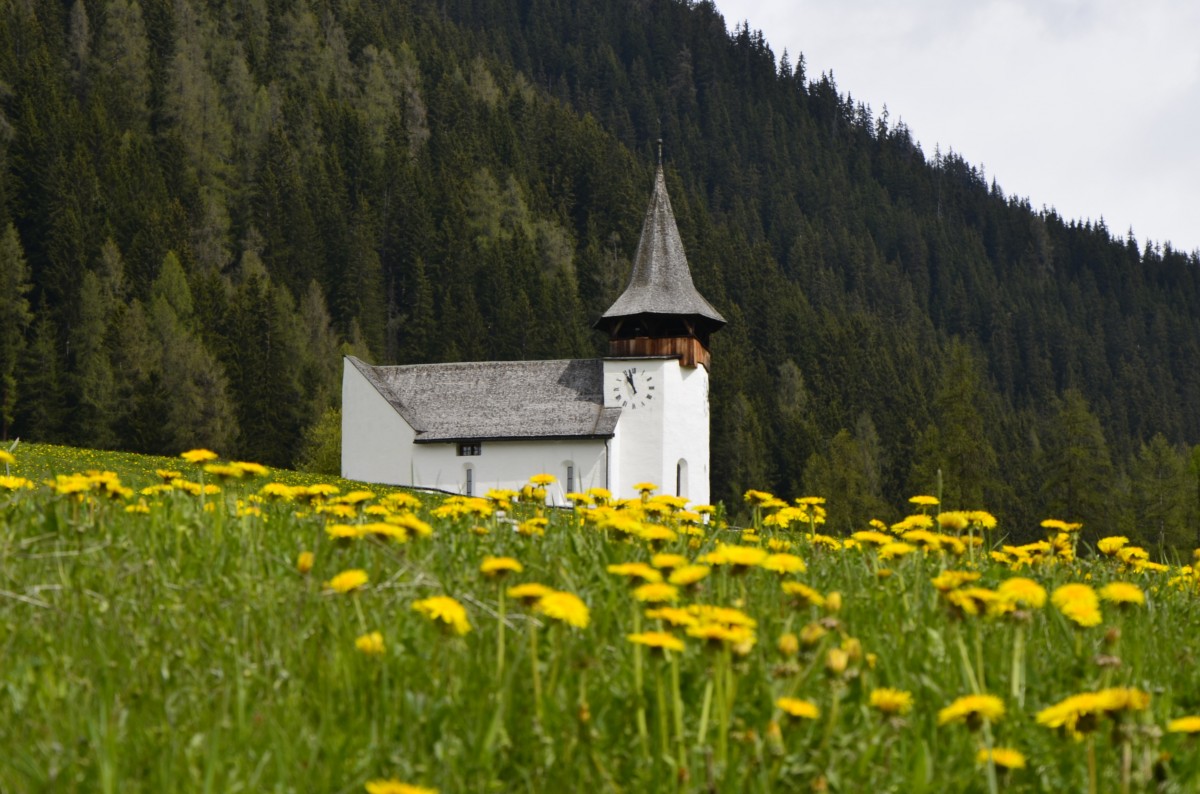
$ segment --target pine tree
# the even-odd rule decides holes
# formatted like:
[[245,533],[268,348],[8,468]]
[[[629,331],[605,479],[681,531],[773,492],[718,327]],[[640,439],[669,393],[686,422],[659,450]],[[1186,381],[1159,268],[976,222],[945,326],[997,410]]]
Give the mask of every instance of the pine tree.
[[1112,533],[1113,525],[1108,496],[1113,486],[1113,468],[1106,438],[1099,421],[1091,412],[1085,399],[1078,390],[1068,389],[1041,434],[1044,454],[1041,463],[1042,494],[1048,515],[1070,521],[1082,521],[1085,525],[1084,531],[1094,538]]
[[18,364],[22,357],[25,347],[25,333],[33,318],[26,295],[31,291],[30,272],[15,227],[10,223],[0,238],[0,439],[8,439],[10,425],[14,418],[20,392],[17,378]]
[[1148,443],[1142,445],[1130,468],[1131,502],[1133,513],[1132,531],[1135,537],[1143,543],[1156,545],[1160,549],[1183,546],[1191,542],[1193,536],[1185,524],[1190,493],[1187,484],[1187,461],[1173,448],[1162,434],[1156,434]]

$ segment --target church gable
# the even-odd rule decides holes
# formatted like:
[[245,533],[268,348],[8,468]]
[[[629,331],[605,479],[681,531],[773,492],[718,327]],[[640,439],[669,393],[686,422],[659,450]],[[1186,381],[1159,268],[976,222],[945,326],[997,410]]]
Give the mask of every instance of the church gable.
[[373,367],[351,357],[347,358],[416,432],[415,443],[485,440],[612,438],[621,409],[603,406],[603,368],[602,360],[570,360],[455,363]]

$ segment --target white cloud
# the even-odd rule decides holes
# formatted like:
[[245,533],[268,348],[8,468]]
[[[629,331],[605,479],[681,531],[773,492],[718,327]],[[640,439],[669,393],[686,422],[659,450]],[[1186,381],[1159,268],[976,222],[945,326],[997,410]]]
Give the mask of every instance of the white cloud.
[[1200,50],[1194,39],[1200,27],[1200,4],[1163,0],[1134,4],[1116,0],[988,0],[973,3],[921,0],[900,4],[878,0],[717,0],[730,26],[747,18],[752,29],[762,29],[775,52],[804,53],[811,78],[832,70],[841,89],[880,112],[886,102],[894,122],[903,118],[929,153],[936,143],[986,167],[1008,194],[1028,196],[1035,206],[1051,205],[1068,218],[1104,219],[1119,234],[1132,225],[1140,239],[1169,240],[1182,250],[1200,249],[1200,155],[1194,142],[1200,125]]

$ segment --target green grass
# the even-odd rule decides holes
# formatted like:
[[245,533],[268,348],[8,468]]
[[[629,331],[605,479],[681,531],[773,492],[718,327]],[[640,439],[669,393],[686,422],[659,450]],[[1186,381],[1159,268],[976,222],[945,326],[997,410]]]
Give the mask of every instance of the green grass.
[[[269,477],[231,483],[204,502],[183,492],[78,500],[46,488],[0,490],[0,792],[361,792],[368,780],[393,778],[450,792],[513,791],[842,791],[987,791],[987,771],[974,762],[985,733],[936,723],[938,710],[972,690],[972,676],[1005,700],[1008,715],[988,728],[994,742],[1024,752],[1029,766],[995,779],[998,791],[1087,791],[1093,752],[1097,791],[1158,791],[1195,791],[1200,779],[1196,740],[1163,731],[1170,719],[1200,712],[1197,584],[1168,585],[1181,571],[1136,573],[1102,557],[1024,569],[1049,590],[1066,581],[1133,581],[1147,592],[1148,604],[1121,612],[1106,605],[1101,626],[1078,629],[1050,605],[1033,611],[1024,629],[1027,686],[1022,707],[1013,694],[1013,620],[953,617],[929,579],[946,567],[966,568],[967,559],[918,552],[889,563],[893,574],[879,579],[876,552],[811,547],[803,530],[762,534],[794,541],[809,570],[793,579],[844,598],[838,613],[795,604],[781,592],[779,575],[755,568],[741,575],[720,568],[682,601],[738,606],[758,621],[753,647],[713,649],[693,638],[672,663],[627,643],[637,609],[628,584],[605,570],[612,563],[650,559],[647,542],[582,523],[575,513],[551,510],[544,537],[525,537],[497,518],[437,518],[431,512],[445,497],[426,494],[419,514],[435,531],[402,544],[366,538],[335,544],[324,533],[327,518],[298,503],[246,502],[266,481],[313,482],[313,478],[275,471]],[[198,479],[198,469],[181,461],[23,444],[13,472],[37,481],[76,470],[110,470],[138,489],[160,482],[154,469],[170,467]],[[1149,707],[1076,742],[1035,723],[1037,712],[1069,695],[1103,686],[1135,686],[1153,695]],[[587,628],[573,628],[505,599],[505,664],[497,663],[501,587],[534,581],[581,596],[591,609]],[[457,637],[412,610],[413,601],[443,593],[464,604],[473,630]],[[870,690],[883,685],[912,691],[916,707],[902,718],[886,719],[867,706]],[[828,633],[817,644],[785,658],[775,647],[780,636],[820,621]],[[708,529],[693,549],[684,535],[659,549],[697,557],[738,534]],[[822,709],[819,720],[788,721],[774,705],[784,694],[810,699]],[[487,555],[512,555],[526,568],[500,584],[478,573]],[[352,567],[368,571],[369,585],[348,595],[331,594],[323,583]],[[827,670],[828,651],[853,637],[866,652],[837,676]],[[981,585],[995,586],[1015,572],[980,555]],[[380,658],[356,651],[355,637],[377,629],[387,645]],[[316,553],[311,573],[297,571],[297,555],[306,549]],[[682,737],[675,721],[675,691],[681,705]],[[698,735],[709,687],[706,735]],[[541,703],[534,693],[534,641]],[[125,512],[141,499],[149,514]],[[518,505],[518,519],[536,509]]]

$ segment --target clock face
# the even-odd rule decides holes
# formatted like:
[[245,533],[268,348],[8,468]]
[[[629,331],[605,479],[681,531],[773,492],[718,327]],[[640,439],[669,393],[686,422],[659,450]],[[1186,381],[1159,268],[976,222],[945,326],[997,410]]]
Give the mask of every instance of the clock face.
[[619,407],[633,409],[641,409],[652,405],[656,397],[656,385],[653,374],[632,366],[615,375],[610,386],[610,390],[613,404]]

